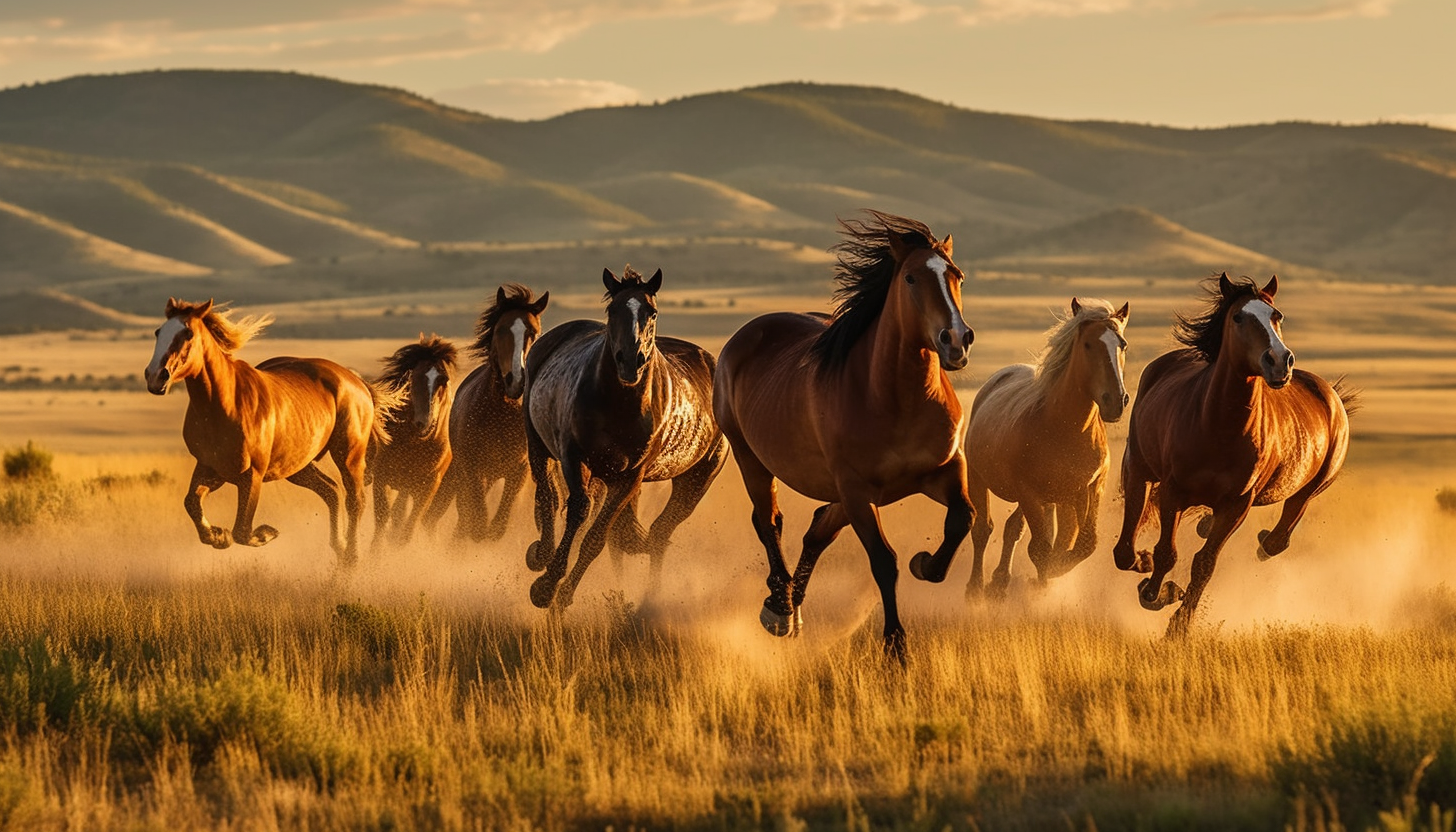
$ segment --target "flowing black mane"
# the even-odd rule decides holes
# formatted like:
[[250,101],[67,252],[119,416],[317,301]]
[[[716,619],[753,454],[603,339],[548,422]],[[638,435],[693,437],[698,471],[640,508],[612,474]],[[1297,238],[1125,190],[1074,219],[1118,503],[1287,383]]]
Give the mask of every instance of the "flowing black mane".
[[852,347],[879,316],[885,304],[896,270],[896,262],[888,239],[894,234],[915,247],[932,247],[938,242],[926,225],[916,220],[867,209],[868,220],[839,219],[840,231],[844,239],[832,248],[839,255],[836,270],[835,310],[830,325],[811,345],[810,354],[821,372],[842,366]]
[[400,348],[385,361],[381,382],[390,387],[397,387],[406,383],[413,369],[423,363],[444,365],[452,368],[456,362],[457,350],[453,344],[437,335],[426,337],[422,337],[419,343],[408,344]]
[[1173,335],[1177,341],[1195,351],[1202,358],[1212,365],[1217,359],[1222,345],[1225,317],[1233,306],[1242,300],[1260,297],[1261,293],[1255,282],[1247,276],[1228,280],[1235,291],[1226,296],[1221,289],[1221,281],[1226,275],[1207,278],[1202,284],[1207,300],[1203,313],[1190,316],[1177,312]]
[[475,327],[475,339],[468,348],[471,353],[483,359],[489,358],[491,354],[491,345],[495,328],[505,313],[512,310],[529,308],[536,300],[528,287],[514,283],[506,283],[499,288],[505,297],[503,303],[498,297],[481,312]]

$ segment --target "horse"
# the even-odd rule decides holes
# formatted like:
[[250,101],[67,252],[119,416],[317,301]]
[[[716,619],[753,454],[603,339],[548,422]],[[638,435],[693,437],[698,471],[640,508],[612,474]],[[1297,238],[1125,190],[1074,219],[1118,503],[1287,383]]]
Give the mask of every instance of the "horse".
[[[549,302],[549,291],[535,298],[529,288],[513,283],[499,286],[494,301],[481,312],[475,327],[475,339],[468,350],[484,361],[459,384],[449,418],[449,440],[453,455],[440,490],[423,520],[432,530],[453,499],[457,506],[456,537],[475,541],[496,540],[504,535],[515,502],[524,485],[529,471],[521,400],[525,384],[525,361],[542,329],[540,319]],[[487,494],[498,479],[505,483],[493,517],[487,509]]]
[[402,402],[386,412],[386,428],[392,441],[372,444],[367,472],[372,483],[375,521],[374,548],[378,548],[392,524],[396,544],[407,544],[424,513],[429,509],[453,457],[448,428],[451,417],[450,379],[456,364],[457,348],[437,335],[421,335],[417,343],[406,344],[384,360],[384,372],[378,383],[399,393]]
[[[183,502],[202,543],[224,550],[233,543],[260,547],[279,535],[274,526],[253,524],[261,483],[282,478],[317,493],[329,508],[332,547],[345,567],[357,559],[358,521],[363,509],[363,487],[369,443],[389,441],[377,403],[391,401],[346,367],[322,358],[273,357],[253,366],[233,354],[272,321],[271,315],[250,316],[234,322],[215,302],[191,303],[170,298],[165,307],[166,320],[156,331],[155,352],[144,372],[148,392],[164,396],[175,381],[185,381],[190,401],[183,426],[184,443],[197,461]],[[228,482],[238,489],[236,517],[231,530],[211,525],[203,514],[203,498]],[[347,528],[341,535],[339,485],[316,464],[328,453],[342,477]]]
[[[1272,530],[1260,531],[1257,555],[1262,561],[1284,551],[1310,500],[1330,486],[1344,464],[1349,442],[1349,419],[1357,396],[1339,380],[1332,384],[1312,373],[1294,368],[1294,355],[1282,339],[1282,313],[1275,305],[1277,275],[1261,288],[1249,278],[1229,279],[1226,273],[1205,282],[1206,308],[1195,316],[1178,315],[1174,335],[1184,347],[1161,355],[1144,369],[1130,419],[1129,435],[1122,463],[1124,514],[1121,533],[1113,551],[1117,568],[1150,574],[1139,583],[1138,596],[1142,607],[1155,611],[1182,599],[1166,630],[1169,638],[1186,636],[1198,603],[1226,540],[1244,521],[1251,507],[1283,502],[1282,514]],[[1182,516],[1198,506],[1212,509],[1196,528],[1205,541],[1195,555],[1187,591],[1164,579],[1176,563],[1175,534]],[[1152,553],[1135,550],[1135,538],[1154,506],[1148,503],[1152,493],[1161,533]]]
[[1048,331],[1045,346],[1036,365],[1016,364],[997,371],[982,385],[973,402],[966,439],[969,496],[977,514],[971,530],[974,553],[973,568],[966,590],[968,598],[982,593],[982,558],[993,527],[989,512],[989,493],[1016,504],[1003,529],[1003,551],[989,587],[991,595],[1001,596],[1009,583],[1011,560],[1025,523],[1031,530],[1028,552],[1042,583],[1062,575],[1087,558],[1096,547],[1096,523],[1109,462],[1104,422],[1118,422],[1128,401],[1123,378],[1129,305],[1115,311],[1104,299],[1071,299],[1071,314]]
[[[974,334],[963,318],[960,297],[964,275],[952,260],[953,238],[938,241],[923,222],[869,210],[866,219],[841,220],[834,315],[774,312],[749,321],[730,338],[720,353],[713,410],[733,451],[752,505],[752,524],[766,552],[770,569],[760,623],[776,637],[800,633],[805,589],[818,557],[846,525],[851,525],[868,554],[884,612],[883,644],[887,655],[905,661],[905,636],[896,605],[897,557],[881,529],[878,507],[921,493],[947,506],[943,540],[933,556],[923,551],[910,560],[910,573],[923,581],[942,582],[975,512],[968,498],[962,408],[946,371],[965,368]],[[781,548],[783,517],[776,498],[777,480],[824,505],[815,510],[794,575],[788,574]]]
[[[663,558],[672,532],[691,514],[724,464],[728,450],[711,411],[715,362],[711,353],[687,341],[657,335],[657,295],[663,279],[660,268],[648,281],[628,266],[620,279],[609,269],[603,269],[607,323],[578,319],[556,327],[540,337],[528,358],[523,406],[530,469],[536,484],[535,518],[540,537],[526,551],[527,567],[542,572],[530,587],[530,598],[537,607],[567,608],[586,569],[604,548],[610,530],[614,549],[647,552],[651,557],[651,587],[659,586]],[[635,516],[635,504],[643,482],[672,481],[670,498],[645,535]],[[606,489],[596,516],[582,538],[575,567],[566,577],[569,551],[592,506],[591,486],[599,481]],[[554,459],[567,488],[565,527],[559,542],[554,535],[560,496],[548,466]]]

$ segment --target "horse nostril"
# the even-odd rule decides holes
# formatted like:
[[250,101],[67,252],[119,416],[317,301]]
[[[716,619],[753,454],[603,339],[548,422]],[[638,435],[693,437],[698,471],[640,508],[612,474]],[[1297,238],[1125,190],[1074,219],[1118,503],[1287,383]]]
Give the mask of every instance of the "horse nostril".
[[1125,393],[1122,396],[1122,403],[1123,407],[1126,407],[1130,400],[1129,394]]
[[950,331],[947,328],[940,331],[938,338],[941,344],[948,346],[950,346],[952,342]]

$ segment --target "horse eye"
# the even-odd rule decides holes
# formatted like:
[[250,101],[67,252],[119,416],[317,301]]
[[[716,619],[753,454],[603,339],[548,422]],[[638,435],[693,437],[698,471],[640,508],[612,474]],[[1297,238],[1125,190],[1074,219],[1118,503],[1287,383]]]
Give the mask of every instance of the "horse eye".
[[1241,324],[1243,321],[1243,317],[1244,317],[1242,313],[1235,313],[1232,317],[1234,324]]
[[907,284],[914,284],[915,282],[914,276],[908,274],[904,277]]
[[160,327],[154,331],[154,337],[156,337],[160,335]]

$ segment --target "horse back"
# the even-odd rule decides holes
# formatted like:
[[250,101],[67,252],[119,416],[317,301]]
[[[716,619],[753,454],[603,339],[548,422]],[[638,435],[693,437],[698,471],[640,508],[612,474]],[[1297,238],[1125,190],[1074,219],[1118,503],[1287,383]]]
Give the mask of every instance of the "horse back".
[[667,336],[656,338],[657,352],[655,374],[662,373],[666,378],[654,378],[651,402],[653,413],[653,438],[644,469],[644,480],[649,482],[672,479],[684,473],[722,442],[722,433],[713,414],[713,395],[715,360],[711,353],[694,343]]

